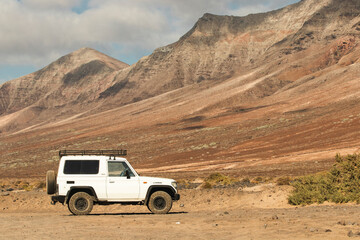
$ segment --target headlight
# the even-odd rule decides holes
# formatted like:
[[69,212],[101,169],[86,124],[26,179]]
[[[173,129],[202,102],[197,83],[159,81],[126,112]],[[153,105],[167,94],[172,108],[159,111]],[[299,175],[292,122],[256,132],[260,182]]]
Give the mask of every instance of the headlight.
[[170,184],[177,190],[177,182],[175,181]]

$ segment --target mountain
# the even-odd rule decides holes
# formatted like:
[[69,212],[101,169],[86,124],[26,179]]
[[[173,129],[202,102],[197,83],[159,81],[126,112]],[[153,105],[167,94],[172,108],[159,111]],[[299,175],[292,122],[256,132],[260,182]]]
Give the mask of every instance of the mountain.
[[300,175],[330,168],[335,153],[352,153],[360,150],[357,137],[360,131],[360,44],[360,2],[353,0],[304,0],[297,3],[275,11],[241,17],[206,14],[197,21],[192,29],[176,42],[158,49],[135,64],[130,66],[90,49],[81,49],[56,61],[38,72],[11,81],[0,86],[1,103],[0,108],[0,152],[0,176],[15,176],[20,173],[26,176],[42,175],[48,168],[57,166],[56,149],[128,148],[130,161],[142,172],[164,172],[179,177],[207,174],[216,171],[224,171],[236,175],[257,176]]
[[[305,54],[310,45],[319,44],[323,48],[324,54],[341,43],[341,37],[350,37],[360,32],[354,27],[357,23],[358,3],[354,1],[343,1],[339,4],[335,1],[324,0],[320,1],[306,0],[279,10],[261,14],[255,14],[244,17],[226,16],[219,16],[207,14],[200,18],[193,28],[175,43],[157,49],[149,56],[145,57],[131,67],[127,74],[123,74],[118,76],[111,87],[101,95],[109,104],[113,101],[117,104],[127,104],[202,82],[216,83],[247,73],[253,69],[262,67],[264,72],[282,71],[271,79],[267,79],[265,85],[271,85],[271,89],[259,89],[259,96],[272,94],[285,85],[305,75],[299,74],[302,70],[296,69],[292,66],[288,69],[287,62],[293,61],[295,55]],[[332,56],[334,62],[314,62],[314,69],[326,67],[336,62],[347,51],[333,51],[339,56]],[[291,77],[287,78],[289,70]],[[283,70],[278,69],[280,64]]]
[[[142,99],[204,81],[221,81],[243,73],[255,67],[263,64],[259,58],[272,46],[299,31],[305,22],[312,18],[315,13],[329,1],[303,1],[297,4],[289,6],[279,10],[267,13],[250,15],[245,17],[221,16],[206,14],[195,24],[193,28],[175,43],[156,49],[153,54],[142,59],[134,65],[128,75],[117,78],[116,82],[103,97],[112,96],[117,94],[122,97],[116,101],[127,103],[137,99]],[[130,89],[136,83],[137,89]]]
[[[3,120],[0,125],[5,130],[18,129],[24,127],[28,123],[33,124],[37,121],[51,120],[77,113],[88,105],[94,103],[101,93],[110,86],[117,73],[117,71],[128,67],[128,65],[90,48],[82,48],[72,53],[62,57],[44,68],[38,71],[20,78],[7,82],[0,86],[0,115],[7,116],[7,121]],[[93,104],[90,108],[96,107]]]

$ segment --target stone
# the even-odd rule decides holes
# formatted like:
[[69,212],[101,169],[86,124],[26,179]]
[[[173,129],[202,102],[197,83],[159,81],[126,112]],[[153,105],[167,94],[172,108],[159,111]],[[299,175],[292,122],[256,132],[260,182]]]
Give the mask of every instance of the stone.
[[337,224],[345,226],[346,224],[347,223],[343,220],[342,220],[337,223]]

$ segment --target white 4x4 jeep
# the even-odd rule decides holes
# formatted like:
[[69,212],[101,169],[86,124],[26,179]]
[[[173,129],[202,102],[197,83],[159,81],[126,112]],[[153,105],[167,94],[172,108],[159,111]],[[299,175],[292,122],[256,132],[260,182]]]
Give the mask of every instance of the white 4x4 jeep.
[[90,213],[94,204],[104,205],[117,204],[146,205],[151,212],[158,214],[165,214],[169,212],[172,207],[172,202],[181,199],[177,191],[177,182],[171,179],[147,177],[139,176],[129,163],[123,156],[126,156],[126,150],[62,150],[59,152],[60,158],[59,167],[57,177],[54,171],[51,170],[47,172],[46,181],[47,193],[54,196],[50,197],[53,205],[58,202],[68,205],[68,209],[75,215],[84,215]]

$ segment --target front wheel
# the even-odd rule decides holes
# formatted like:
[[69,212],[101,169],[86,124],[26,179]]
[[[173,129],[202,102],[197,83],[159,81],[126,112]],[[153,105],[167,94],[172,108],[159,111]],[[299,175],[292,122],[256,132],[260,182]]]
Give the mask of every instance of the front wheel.
[[148,208],[152,213],[157,214],[165,214],[169,212],[172,207],[172,200],[171,196],[167,193],[163,191],[156,191],[158,192],[154,192],[150,197],[148,204]]
[[82,192],[78,192],[73,195],[72,196],[69,201],[68,206],[70,212],[75,215],[85,215],[89,214],[92,210],[93,206],[93,197],[88,194],[89,193]]

